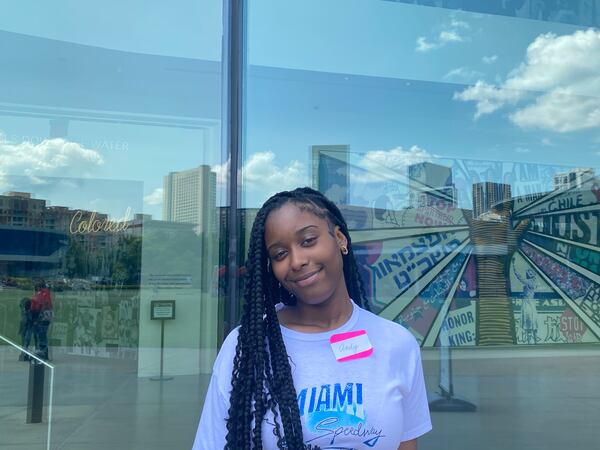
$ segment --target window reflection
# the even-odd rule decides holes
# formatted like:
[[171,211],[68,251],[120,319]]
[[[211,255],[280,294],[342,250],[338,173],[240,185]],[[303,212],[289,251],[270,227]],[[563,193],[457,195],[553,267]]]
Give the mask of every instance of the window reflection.
[[[171,393],[160,396],[159,407],[178,409],[176,416],[197,421],[222,326],[222,294],[218,289],[219,245],[221,239],[218,209],[227,203],[217,194],[223,187],[224,159],[221,153],[221,74],[222,2],[185,1],[175,9],[156,5],[145,9],[135,4],[72,7],[68,1],[44,5],[26,1],[5,8],[1,19],[0,128],[0,335],[21,343],[21,326],[26,303],[43,287],[50,292],[54,313],[47,332],[52,363],[55,367],[54,420],[62,425],[51,429],[52,447],[62,446],[80,432],[116,448],[133,445],[131,436],[145,436],[162,448],[177,448],[191,443],[195,429],[175,435],[163,429],[152,430],[147,421],[154,411],[140,421],[139,405],[150,398],[148,380],[163,370],[177,386],[174,392],[184,392],[196,401],[185,406]],[[19,377],[27,378],[27,367],[2,346],[0,350],[0,389],[7,394],[0,407],[10,407],[9,416],[25,410]],[[161,323],[151,319],[151,303],[155,301],[175,301],[177,316],[165,324],[164,352],[161,352]],[[26,446],[43,445],[38,436],[19,422],[8,439],[18,436]],[[106,435],[94,415],[104,407],[111,432]],[[131,418],[125,434],[118,430],[124,416]],[[42,348],[33,335],[29,349]],[[80,407],[76,415],[71,408],[74,402]]]
[[[339,204],[349,226],[372,310],[407,327],[421,344],[431,401],[437,392],[463,395],[482,412],[459,418],[470,430],[466,436],[452,414],[434,412],[434,432],[424,438],[425,445],[458,448],[494,447],[494,437],[518,446],[561,448],[564,425],[578,416],[579,396],[591,399],[582,387],[597,376],[597,346],[600,336],[598,309],[598,151],[600,123],[597,116],[600,73],[599,6],[598,1],[387,1],[307,1],[301,7],[290,3],[285,9],[268,0],[249,5],[244,185],[246,212],[252,211],[276,190],[293,188],[301,178]],[[581,448],[593,445],[595,434],[585,430],[568,434]],[[536,419],[550,425],[537,435],[521,431],[537,428]],[[272,172],[290,174],[285,179],[255,175]],[[581,378],[573,384],[574,367]],[[518,430],[508,436],[499,429]]]
[[480,13],[501,15],[508,16],[589,26],[597,26],[600,17],[599,4],[594,0],[565,1],[557,0],[541,0],[535,1],[529,0],[489,0],[485,1],[469,0],[383,0],[385,1],[462,10]]

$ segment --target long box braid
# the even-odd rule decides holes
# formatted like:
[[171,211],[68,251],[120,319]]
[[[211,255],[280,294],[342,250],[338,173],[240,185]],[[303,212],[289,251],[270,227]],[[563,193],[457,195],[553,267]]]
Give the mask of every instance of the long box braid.
[[343,255],[343,270],[348,292],[353,301],[365,309],[369,309],[352,248],[350,236],[346,222],[337,206],[318,191],[306,187],[278,193],[268,199],[258,212],[252,228],[246,264],[244,296],[245,300],[234,360],[232,376],[232,387],[227,422],[226,450],[262,449],[262,422],[268,408],[273,413],[275,421],[274,431],[279,449],[304,450],[319,448],[304,444],[296,391],[294,387],[290,363],[281,332],[275,306],[279,301],[289,305],[295,304],[296,299],[279,284],[270,270],[264,237],[266,220],[271,212],[289,202],[328,221],[331,234],[335,226],[339,226],[348,242],[348,254]]

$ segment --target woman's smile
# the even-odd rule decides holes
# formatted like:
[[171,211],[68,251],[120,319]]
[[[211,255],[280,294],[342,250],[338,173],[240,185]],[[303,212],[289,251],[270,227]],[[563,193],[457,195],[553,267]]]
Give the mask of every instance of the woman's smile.
[[294,278],[292,282],[296,284],[300,287],[307,287],[317,282],[322,269],[318,269],[320,270],[313,271],[302,276]]

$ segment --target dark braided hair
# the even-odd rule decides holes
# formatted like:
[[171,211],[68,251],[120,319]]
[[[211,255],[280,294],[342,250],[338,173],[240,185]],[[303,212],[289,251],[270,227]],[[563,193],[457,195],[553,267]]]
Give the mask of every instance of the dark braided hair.
[[267,200],[258,212],[252,228],[246,266],[244,295],[245,299],[234,360],[231,395],[227,423],[226,450],[262,449],[262,423],[268,408],[272,412],[275,420],[275,432],[278,449],[301,450],[316,448],[304,444],[296,391],[294,387],[291,369],[278,320],[275,305],[280,302],[290,305],[297,303],[295,297],[279,284],[269,269],[269,262],[265,242],[265,223],[270,213],[287,203],[293,203],[304,211],[308,211],[328,221],[331,233],[337,225],[347,240],[348,254],[342,255],[344,277],[349,295],[357,305],[369,310],[353,252],[347,225],[338,207],[318,191],[306,187],[278,193]]

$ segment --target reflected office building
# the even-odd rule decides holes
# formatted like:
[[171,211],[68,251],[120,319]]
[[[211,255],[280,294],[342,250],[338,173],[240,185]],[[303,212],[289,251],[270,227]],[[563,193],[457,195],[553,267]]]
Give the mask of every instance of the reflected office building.
[[214,212],[216,208],[216,175],[209,166],[204,165],[197,168],[176,172],[171,172],[163,178],[163,220],[167,221],[196,224],[198,233],[214,230],[216,226],[216,216]]

